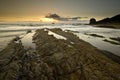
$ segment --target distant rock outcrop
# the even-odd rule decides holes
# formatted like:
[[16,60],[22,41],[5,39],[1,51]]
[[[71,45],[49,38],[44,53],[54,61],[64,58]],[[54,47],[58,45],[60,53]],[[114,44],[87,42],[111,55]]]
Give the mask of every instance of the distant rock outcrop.
[[95,24],[96,23],[96,19],[95,18],[91,18],[90,20],[90,24]]
[[101,20],[95,22],[95,19],[94,18],[90,19],[90,24],[120,24],[120,14],[118,15],[117,15],[113,17],[109,18],[105,18]]

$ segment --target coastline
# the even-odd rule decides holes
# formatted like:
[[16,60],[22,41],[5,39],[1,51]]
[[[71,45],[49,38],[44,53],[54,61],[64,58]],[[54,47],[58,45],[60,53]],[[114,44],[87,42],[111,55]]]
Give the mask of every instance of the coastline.
[[120,64],[120,56],[118,56],[110,52],[104,50],[100,50],[102,51],[102,55],[103,54],[107,57],[114,61],[115,62]]
[[[36,30],[36,32],[33,37],[33,42],[36,46],[36,49],[32,49],[32,48],[25,49],[23,45],[20,41],[19,39],[15,41],[11,41],[5,49],[0,52],[0,63],[1,67],[0,68],[1,72],[0,74],[0,79],[3,80],[3,78],[1,75],[5,75],[3,74],[7,73],[7,75],[6,79],[11,78],[12,78],[12,76],[16,77],[17,76],[13,75],[9,75],[9,73],[14,73],[21,77],[17,77],[18,78],[20,79],[22,77],[24,79],[32,79],[34,75],[37,78],[33,80],[42,79],[46,79],[46,78],[51,80],[60,79],[65,79],[65,80],[69,79],[73,80],[80,79],[86,79],[88,80],[89,78],[94,79],[119,79],[120,73],[119,69],[120,65],[120,64],[116,63],[110,59],[103,55],[102,51],[99,50],[88,43],[80,39],[75,35],[74,34],[69,32],[65,32],[58,28],[50,29],[45,28],[47,29],[45,29],[40,29]],[[21,69],[27,71],[27,74],[24,74],[26,72],[21,72],[21,73],[25,75],[17,74],[19,73],[19,69]],[[7,69],[8,67],[8,71],[3,71]],[[13,70],[10,69],[13,68]],[[113,77],[110,76],[115,76]],[[103,68],[104,66],[104,70]]]
[[119,29],[120,29],[120,24],[89,24],[87,25],[91,25],[95,27],[106,28]]

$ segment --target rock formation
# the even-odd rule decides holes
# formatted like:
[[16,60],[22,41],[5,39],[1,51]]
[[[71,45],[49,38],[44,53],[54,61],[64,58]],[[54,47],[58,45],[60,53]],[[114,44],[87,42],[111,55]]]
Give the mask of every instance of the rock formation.
[[96,19],[95,18],[91,18],[90,21],[89,25],[90,24],[96,24]]
[[[47,29],[47,31],[44,29],[39,29],[41,30],[36,30],[36,34],[33,36],[33,40],[36,45],[36,49],[35,51],[31,51],[32,49],[25,50],[24,47],[21,42],[17,43],[13,41],[10,43],[8,45],[5,49],[0,52],[0,80],[120,80],[120,64],[114,62],[106,57],[105,55],[101,54],[102,52],[96,49],[96,48],[89,44],[81,40],[75,35],[74,35],[70,32],[65,32],[60,29]],[[59,35],[63,36],[67,38],[67,40],[59,39],[52,35],[48,35],[48,32],[49,30]]]
[[91,18],[90,21],[89,25],[90,24],[120,24],[120,14],[115,16],[114,16],[110,18],[105,18],[101,20],[97,21],[96,22],[95,18]]

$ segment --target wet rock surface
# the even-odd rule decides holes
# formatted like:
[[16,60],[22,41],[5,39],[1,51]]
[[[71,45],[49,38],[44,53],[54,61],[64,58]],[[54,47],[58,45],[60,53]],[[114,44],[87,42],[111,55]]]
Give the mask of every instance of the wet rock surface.
[[120,43],[119,42],[115,42],[110,40],[104,39],[103,41],[113,44],[118,45],[120,45]]
[[87,33],[84,35],[89,35],[95,37],[104,38],[104,36],[96,34],[87,34]]
[[[0,52],[0,80],[120,80],[120,64],[114,62],[102,54],[101,53],[101,52],[91,45],[81,40],[75,35],[69,32],[65,32],[60,29],[47,29],[47,31],[44,30],[46,29],[39,29],[41,30],[36,30],[36,32],[34,36],[33,37],[33,41],[36,45],[36,49],[34,51],[30,48],[26,50],[22,44],[21,42],[17,43],[13,42],[15,41],[10,42],[6,48]],[[48,30],[52,31],[53,32],[66,38],[68,39],[66,40],[62,39],[58,39],[52,35],[48,35]]]

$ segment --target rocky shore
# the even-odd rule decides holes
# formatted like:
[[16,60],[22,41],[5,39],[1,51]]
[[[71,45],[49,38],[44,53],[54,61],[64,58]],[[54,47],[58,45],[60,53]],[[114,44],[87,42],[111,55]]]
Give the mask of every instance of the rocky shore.
[[65,32],[60,29],[56,28],[54,29],[42,29],[36,30],[36,31],[33,37],[33,42],[35,45],[35,49],[33,49],[30,47],[26,49],[23,45],[20,39],[11,41],[6,48],[1,51],[0,54],[0,80],[120,80],[120,64],[116,63],[102,54],[102,52],[88,43],[81,40],[75,35],[68,31],[69,32]]
[[116,15],[110,18],[105,18],[101,20],[97,21],[96,20],[95,18],[91,18],[90,21],[90,23],[88,24],[95,26],[96,27],[109,28],[120,29],[120,14],[119,14],[117,15]]

